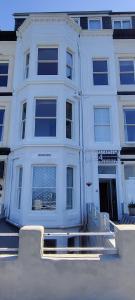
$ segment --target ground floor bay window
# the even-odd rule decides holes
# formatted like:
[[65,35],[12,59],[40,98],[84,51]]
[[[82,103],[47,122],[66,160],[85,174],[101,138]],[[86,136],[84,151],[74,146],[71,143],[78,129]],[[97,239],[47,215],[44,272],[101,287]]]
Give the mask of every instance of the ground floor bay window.
[[55,210],[56,208],[56,167],[54,166],[33,166],[33,171],[32,190],[32,210]]

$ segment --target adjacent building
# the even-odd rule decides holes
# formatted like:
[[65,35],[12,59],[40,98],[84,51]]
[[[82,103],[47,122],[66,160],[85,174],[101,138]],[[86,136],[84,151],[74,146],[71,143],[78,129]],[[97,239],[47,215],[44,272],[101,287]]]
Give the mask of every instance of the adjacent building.
[[123,12],[101,11],[97,12],[34,13],[15,13],[15,31],[11,32],[0,31],[0,165],[0,198],[2,210],[10,221],[21,226],[27,224],[41,224],[47,228],[78,230],[87,223],[87,213],[91,205],[94,205],[96,210],[109,212],[111,220],[120,220],[124,213],[128,213],[128,202],[135,202],[135,48],[135,12]]

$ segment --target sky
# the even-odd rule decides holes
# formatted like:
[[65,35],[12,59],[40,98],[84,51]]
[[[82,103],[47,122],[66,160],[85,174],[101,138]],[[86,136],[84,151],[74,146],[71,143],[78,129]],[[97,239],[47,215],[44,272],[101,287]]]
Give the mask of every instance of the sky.
[[135,11],[135,0],[0,0],[0,29],[3,30],[13,30],[14,26],[14,19],[12,15],[13,13],[18,12],[30,12],[34,11],[36,12],[41,11],[39,12],[58,11],[76,11],[82,10],[80,11],[94,10],[92,11],[99,10],[103,10],[124,11]]

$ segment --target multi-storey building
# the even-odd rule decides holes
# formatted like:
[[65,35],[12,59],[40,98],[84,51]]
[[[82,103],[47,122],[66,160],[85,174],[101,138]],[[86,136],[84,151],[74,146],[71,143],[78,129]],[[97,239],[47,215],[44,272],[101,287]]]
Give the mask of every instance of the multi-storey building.
[[[94,204],[97,210],[109,212],[111,220],[120,220],[123,214],[128,212],[128,203],[135,200],[135,62],[135,12],[127,13],[117,13],[109,11],[99,12],[31,13],[21,13],[15,14],[15,32],[0,32],[0,106],[1,172],[1,195],[6,217],[11,221],[20,225],[29,224],[41,224],[48,228],[65,228],[71,231],[74,226],[78,231],[87,220],[87,210],[90,204]],[[3,165],[7,165],[5,169],[3,178]]]

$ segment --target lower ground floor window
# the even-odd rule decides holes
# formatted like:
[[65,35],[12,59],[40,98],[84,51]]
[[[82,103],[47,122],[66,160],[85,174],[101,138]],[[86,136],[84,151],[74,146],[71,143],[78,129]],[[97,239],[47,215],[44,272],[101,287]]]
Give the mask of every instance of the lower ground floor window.
[[33,166],[33,176],[32,195],[32,209],[35,210],[52,210],[56,209],[56,167],[52,166]]

